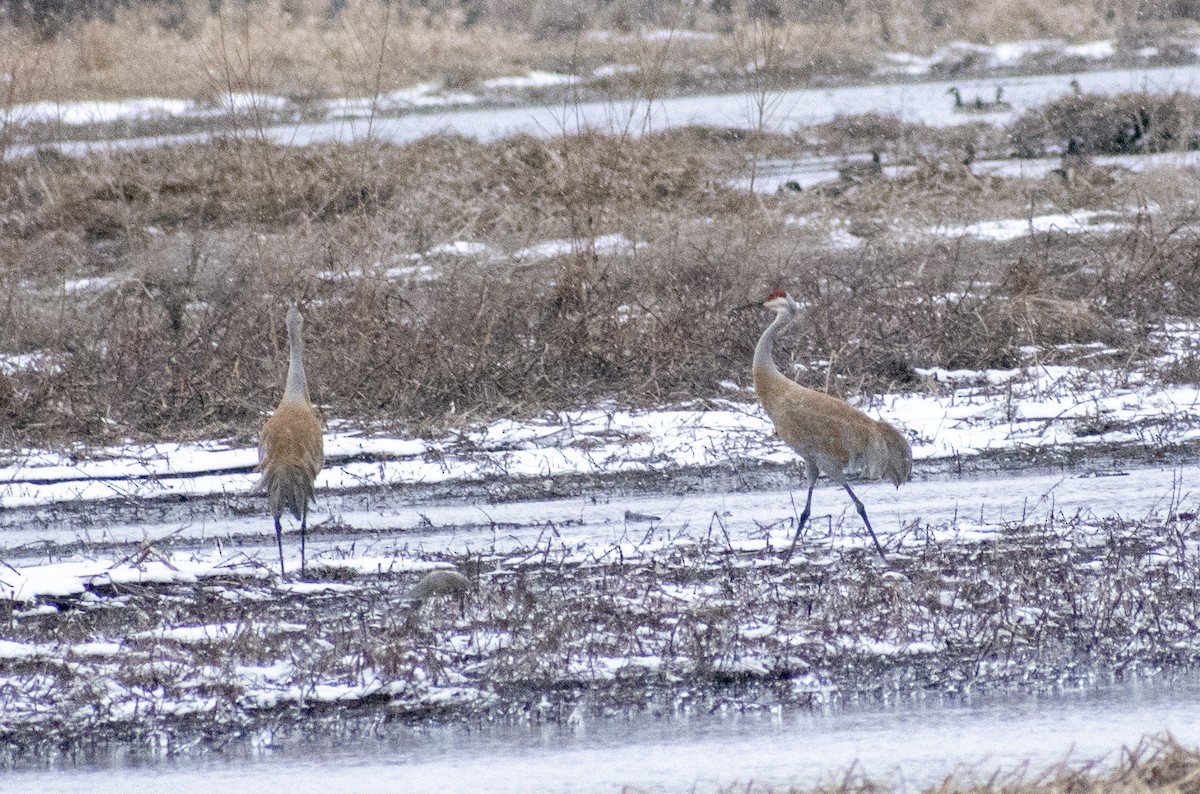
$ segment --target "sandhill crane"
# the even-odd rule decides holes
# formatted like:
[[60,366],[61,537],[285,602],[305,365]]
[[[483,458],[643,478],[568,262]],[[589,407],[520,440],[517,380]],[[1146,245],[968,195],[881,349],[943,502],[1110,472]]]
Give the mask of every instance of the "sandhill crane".
[[300,522],[301,542],[301,575],[304,571],[306,523],[309,503],[314,499],[314,481],[323,464],[323,430],[309,397],[303,359],[302,318],[297,308],[292,304],[287,312],[287,327],[289,339],[289,363],[284,394],[275,412],[264,424],[259,439],[259,469],[263,474],[260,486],[267,493],[277,539],[281,576],[284,576],[281,517],[286,509]]
[[871,478],[885,477],[898,486],[911,478],[912,455],[909,443],[901,433],[886,423],[873,419],[840,399],[801,386],[781,373],[773,359],[774,340],[780,330],[792,323],[799,310],[797,302],[784,291],[775,291],[762,306],[776,312],[776,317],[763,333],[756,346],[753,361],[753,378],[758,398],[779,434],[805,460],[808,485],[806,502],[789,553],[789,558],[810,514],[813,491],[819,473],[823,472],[848,493],[873,540],[880,556],[886,561],[884,550],[873,530],[863,504],[848,484],[848,475],[855,474]]

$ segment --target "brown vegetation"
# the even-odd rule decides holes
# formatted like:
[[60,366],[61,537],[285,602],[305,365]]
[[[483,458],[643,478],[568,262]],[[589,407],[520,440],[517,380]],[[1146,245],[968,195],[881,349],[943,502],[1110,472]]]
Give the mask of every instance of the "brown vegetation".
[[[216,5],[148,0],[131,4],[105,0],[82,2],[4,0],[0,7],[0,73],[9,74],[4,102],[95,99],[159,95],[201,100],[229,91],[261,90],[296,100],[335,96],[367,96],[429,80],[454,89],[476,87],[481,79],[539,69],[589,74],[600,65],[653,64],[654,79],[677,89],[718,86],[730,78],[743,79],[748,56],[745,43],[763,24],[778,28],[780,47],[772,56],[775,78],[793,82],[818,75],[866,75],[884,50],[909,49],[926,52],[954,40],[990,42],[1022,38],[1114,37],[1128,53],[1152,43],[1167,51],[1172,37],[1196,12],[1186,4],[1155,2],[1116,4],[1082,0],[1051,5],[1015,0],[995,3],[961,0],[953,3],[767,0],[700,3],[471,0],[463,3],[295,0]],[[666,58],[664,41],[644,34],[649,30],[676,31]],[[972,68],[967,62],[948,68]]]
[[[747,380],[750,351],[765,318],[739,307],[783,286],[807,306],[791,355],[796,362],[828,361],[801,375],[802,382],[838,394],[915,386],[914,366],[1013,366],[1020,347],[1096,341],[1127,348],[1129,363],[1154,352],[1147,332],[1164,318],[1200,312],[1191,179],[1185,171],[1126,177],[1103,186],[979,176],[960,162],[965,144],[1006,154],[1007,131],[978,128],[950,133],[868,116],[789,135],[685,127],[643,138],[583,132],[544,140],[522,135],[487,144],[439,135],[400,147],[374,142],[297,148],[233,136],[204,144],[102,153],[76,159],[50,153],[7,161],[0,191],[0,334],[6,354],[36,354],[39,363],[8,372],[6,445],[231,435],[249,443],[280,382],[285,337],[270,319],[293,299],[305,309],[315,401],[332,417],[393,423],[411,432],[468,420],[531,413],[601,400],[639,406],[720,394],[720,381]],[[761,197],[730,186],[758,159],[864,149],[915,165],[903,176],[866,173],[814,191]],[[1079,208],[1110,208],[1127,229],[1107,236],[1048,234],[1004,244],[927,234],[929,227]],[[556,239],[574,241],[553,255],[513,255],[529,245]],[[458,240],[487,245],[476,254],[437,253],[437,246]],[[849,230],[862,244],[850,250],[829,246],[830,229]],[[602,245],[613,234],[629,242],[614,252]]]
[[[914,186],[937,205],[948,190],[964,201],[1012,206],[1031,190],[1050,197],[1054,186],[881,180],[874,188],[827,198],[817,194],[755,201],[724,185],[744,152],[742,140],[696,146],[696,133],[682,130],[639,141],[596,135],[541,141],[523,137],[486,145],[442,136],[403,147],[369,144],[292,149],[237,139],[190,147],[13,162],[3,195],[4,339],[9,352],[40,352],[47,365],[13,373],[15,442],[39,436],[98,440],[128,433],[153,437],[221,433],[249,436],[278,386],[284,339],[281,329],[261,330],[289,298],[307,304],[315,399],[336,416],[392,419],[412,428],[461,416],[518,414],[606,398],[636,405],[715,393],[718,381],[743,377],[762,316],[734,308],[775,286],[788,285],[808,306],[797,355],[831,359],[853,388],[906,382],[913,365],[980,366],[1011,364],[1016,346],[1102,339],[1117,343],[1135,322],[1195,309],[1191,235],[1178,228],[1158,232],[1153,220],[1097,250],[1088,240],[1032,240],[1016,249],[961,240],[817,251],[787,219],[791,213],[869,219],[922,205]],[[545,259],[431,255],[414,262],[407,257],[459,238],[485,242],[501,253],[554,237],[577,239],[573,250]],[[639,243],[634,252],[612,255],[592,248],[597,237],[611,232]],[[106,278],[100,286],[72,285],[79,278]]]

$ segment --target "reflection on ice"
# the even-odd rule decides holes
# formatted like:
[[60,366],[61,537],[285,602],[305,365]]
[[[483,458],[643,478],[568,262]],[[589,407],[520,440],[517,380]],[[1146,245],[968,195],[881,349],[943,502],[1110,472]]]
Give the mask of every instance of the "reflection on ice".
[[712,792],[753,783],[756,788],[816,785],[848,770],[913,791],[939,784],[950,773],[985,779],[998,769],[1015,772],[1028,761],[1030,776],[1063,761],[1077,766],[1099,759],[1101,768],[1115,766],[1122,748],[1135,746],[1144,736],[1169,732],[1184,745],[1200,744],[1200,726],[1193,717],[1200,705],[1200,685],[1191,677],[1172,681],[1135,683],[1038,698],[985,698],[966,703],[918,702],[812,711],[767,709],[757,712],[680,713],[599,719],[576,713],[565,725],[526,724],[473,729],[461,727],[412,729],[382,722],[339,748],[307,745],[273,730],[227,749],[222,757],[149,766],[117,764],[92,768],[12,773],[5,775],[5,792],[92,792],[142,787],[149,781],[164,790],[254,791],[258,794],[323,794],[332,788],[358,792],[424,791],[465,792],[612,792],[627,786],[646,792],[686,791]]

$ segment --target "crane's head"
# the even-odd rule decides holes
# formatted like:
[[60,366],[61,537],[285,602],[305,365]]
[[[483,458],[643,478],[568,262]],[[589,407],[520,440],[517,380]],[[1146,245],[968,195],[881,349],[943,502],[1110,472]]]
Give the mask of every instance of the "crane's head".
[[780,290],[776,290],[770,294],[764,302],[763,307],[772,311],[781,312],[795,309],[797,305],[790,295],[784,291]]
[[300,312],[295,304],[290,304],[287,312],[286,321],[288,327],[290,328],[294,326],[298,328],[302,325],[302,318]]

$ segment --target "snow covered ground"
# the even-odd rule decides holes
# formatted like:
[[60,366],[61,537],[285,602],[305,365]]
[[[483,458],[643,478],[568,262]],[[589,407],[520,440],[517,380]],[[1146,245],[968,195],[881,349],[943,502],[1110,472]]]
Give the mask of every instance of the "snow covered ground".
[[[781,464],[796,457],[774,434],[769,421],[746,396],[713,407],[634,411],[601,406],[523,423],[504,420],[443,439],[387,438],[335,426],[325,437],[327,464],[318,479],[318,490],[354,489],[400,483],[432,483],[510,478],[541,478],[634,471],[667,471],[688,467],[711,467],[742,459]],[[916,462],[1025,448],[1060,448],[1073,445],[1138,443],[1166,447],[1200,439],[1200,385],[1161,385],[1136,374],[1117,384],[1110,374],[1081,367],[1031,364],[1019,369],[974,371],[918,370],[930,382],[930,392],[886,395],[863,408],[903,429],[912,442]],[[94,450],[85,458],[42,450],[25,450],[0,469],[0,506],[8,508],[70,502],[230,494],[249,491],[256,481],[257,450],[216,442],[118,447]],[[1197,329],[1187,326],[1171,330],[1183,343],[1191,344]]]

